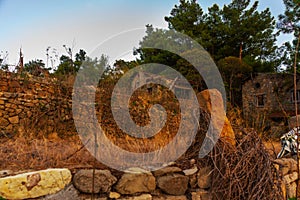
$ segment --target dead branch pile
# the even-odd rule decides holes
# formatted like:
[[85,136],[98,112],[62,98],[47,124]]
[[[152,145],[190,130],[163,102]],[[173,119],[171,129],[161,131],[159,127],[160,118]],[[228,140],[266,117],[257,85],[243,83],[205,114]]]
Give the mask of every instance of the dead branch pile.
[[247,200],[260,199],[271,200],[283,199],[280,185],[279,176],[271,161],[271,157],[255,131],[244,133],[244,136],[237,139],[238,144],[236,148],[231,147],[227,144],[221,141],[218,142],[207,160],[213,167],[213,176],[211,191],[215,199]]

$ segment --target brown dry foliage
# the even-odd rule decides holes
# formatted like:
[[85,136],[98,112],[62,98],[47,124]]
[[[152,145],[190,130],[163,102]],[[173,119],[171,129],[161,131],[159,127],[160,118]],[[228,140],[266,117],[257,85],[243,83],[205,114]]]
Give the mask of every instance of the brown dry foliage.
[[15,137],[11,139],[5,138],[0,139],[0,155],[1,159],[0,166],[0,170],[4,170],[9,169],[14,171],[31,170],[36,170],[50,168],[63,168],[65,167],[70,169],[81,168],[93,168],[94,166],[100,169],[107,169],[107,167],[102,164],[98,162],[94,163],[95,159],[83,146],[83,145],[78,137],[74,137],[66,139],[57,138],[49,139],[45,138],[43,139],[29,138],[19,137]]
[[212,186],[210,189],[214,199],[219,200],[250,200],[254,199],[275,200],[279,200],[284,199],[281,189],[281,176],[274,166],[272,162],[276,155],[272,150],[266,148],[260,136],[252,129],[238,128],[238,122],[235,123],[235,131],[240,133],[236,135],[237,146],[234,147],[221,138],[218,140],[210,154],[201,159],[197,159],[198,157],[199,151],[206,132],[209,119],[209,115],[205,112],[201,112],[201,119],[206,119],[206,122],[201,126],[193,144],[183,156],[177,161],[179,166],[184,168],[189,167],[189,159],[196,159],[199,168],[210,166],[212,170]]
[[244,132],[244,135],[237,138],[237,145],[235,149],[221,140],[219,140],[213,150],[207,158],[207,162],[213,167],[212,176],[213,178],[211,191],[215,199],[248,200],[256,199],[265,200],[279,200],[284,199],[282,195],[280,177],[272,162],[272,158],[260,138],[255,131]]
[[159,104],[163,106],[166,110],[167,114],[167,120],[166,124],[159,133],[152,137],[144,139],[145,138],[136,138],[129,135],[121,130],[116,123],[113,116],[110,102],[111,94],[113,89],[113,85],[105,85],[104,89],[100,89],[101,93],[102,94],[96,93],[96,99],[100,99],[100,102],[96,108],[97,112],[98,120],[101,125],[102,129],[107,133],[106,136],[114,143],[122,148],[132,152],[145,152],[154,151],[160,149],[170,142],[176,134],[178,130],[180,122],[180,110],[178,102],[175,98],[174,94],[165,90],[157,90],[154,94],[149,94],[145,88],[138,89],[135,93],[131,96],[129,104],[129,111],[133,121],[140,126],[145,126],[150,122],[149,113],[148,113],[151,106],[155,104]]
[[[229,199],[233,200],[262,199],[270,200],[283,199],[281,193],[279,176],[271,162],[272,158],[255,131],[244,131],[242,135],[237,135],[237,146],[233,147],[224,142],[219,140],[210,154],[202,159],[198,159],[199,150],[206,132],[210,117],[207,113],[201,112],[201,122],[198,133],[193,144],[182,157],[176,161],[177,165],[185,169],[191,167],[189,163],[190,158],[196,159],[199,167],[211,166],[213,175],[212,186],[210,190],[215,199]],[[96,161],[84,147],[78,136],[74,136],[72,132],[58,133],[58,137],[49,139],[40,126],[42,118],[34,118],[27,122],[27,129],[24,133],[37,133],[28,135],[17,135],[12,138],[2,138],[0,141],[0,157],[2,158],[0,164],[0,169],[11,169],[15,170],[32,169],[42,169],[52,167],[85,168],[98,168],[103,169],[108,167]],[[114,121],[110,110],[110,96],[114,85],[106,84],[101,95],[102,104],[99,105],[98,121],[103,125],[109,139],[123,148],[135,152],[139,152],[152,151],[163,146],[171,140],[176,132],[180,120],[178,106],[178,102],[174,100],[174,96],[168,93],[156,98],[147,98],[147,95],[141,91],[138,95],[133,95],[131,102],[135,102],[136,106],[131,111],[134,120],[141,125],[147,123],[148,119],[147,111],[150,105],[157,103],[164,103],[168,114],[167,124],[165,129],[161,133],[150,139],[142,139],[138,140],[127,136],[119,130]],[[61,112],[57,111],[58,121],[58,126],[63,126],[66,122],[59,119],[60,113]],[[35,111],[36,116],[40,116],[41,111]],[[70,130],[75,129],[71,125]],[[68,137],[61,137],[68,134]],[[43,117],[47,116],[46,112]],[[237,120],[235,123],[240,124]],[[67,124],[71,124],[70,120]]]

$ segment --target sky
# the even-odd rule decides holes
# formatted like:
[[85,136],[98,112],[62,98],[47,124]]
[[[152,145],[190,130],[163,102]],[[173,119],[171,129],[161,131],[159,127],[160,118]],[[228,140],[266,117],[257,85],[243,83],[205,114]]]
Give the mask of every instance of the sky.
[[[108,55],[111,62],[117,59],[121,59],[129,60],[134,58],[132,55],[132,49],[137,46],[144,34],[144,29],[146,24],[151,24],[155,27],[160,28],[167,28],[167,24],[164,20],[164,16],[169,16],[170,12],[176,3],[178,5],[179,0],[88,0],[12,0],[0,0],[0,19],[1,23],[0,36],[0,52],[8,52],[8,63],[13,65],[17,64],[19,59],[18,55],[21,47],[24,55],[24,59],[25,63],[31,60],[42,59],[48,66],[55,65],[55,55],[67,54],[64,45],[73,49],[73,55],[81,49],[85,50],[89,56],[95,54],[95,50],[100,46],[103,54]],[[283,0],[267,0],[259,0],[259,10],[263,10],[269,7],[273,16],[277,19],[278,14],[284,13]],[[198,2],[206,13],[207,8],[216,3],[221,7],[225,4],[229,4],[232,0],[198,0]],[[293,38],[288,36],[281,36],[278,41],[278,45]],[[47,62],[46,49],[51,46],[49,52],[48,60]],[[50,57],[52,57],[52,63]]]

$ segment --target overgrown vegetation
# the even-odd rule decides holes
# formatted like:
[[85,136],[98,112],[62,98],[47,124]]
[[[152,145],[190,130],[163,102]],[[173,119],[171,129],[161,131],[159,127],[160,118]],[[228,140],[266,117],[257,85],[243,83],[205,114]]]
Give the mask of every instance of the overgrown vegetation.
[[[275,45],[277,35],[275,19],[268,9],[258,12],[258,1],[251,4],[251,0],[235,0],[221,8],[216,4],[208,9],[208,14],[204,12],[196,0],[180,0],[179,5],[175,5],[170,14],[165,19],[169,26],[167,30],[155,29],[152,25],[148,25],[145,37],[141,39],[139,47],[135,49],[135,54],[140,56],[137,60],[127,62],[122,60],[115,61],[114,66],[109,66],[108,57],[104,55],[95,59],[89,58],[83,49],[73,56],[73,49],[65,47],[68,55],[62,55],[58,66],[54,68],[48,68],[42,60],[34,60],[27,63],[14,75],[29,78],[33,76],[50,77],[57,81],[57,89],[55,98],[62,100],[71,99],[72,87],[74,83],[75,77],[80,69],[85,68],[92,72],[100,72],[93,66],[102,66],[104,71],[99,83],[96,95],[97,102],[96,106],[98,119],[111,142],[124,149],[133,152],[146,152],[158,150],[170,142],[176,134],[181,119],[179,104],[174,95],[166,88],[158,86],[155,91],[149,92],[144,86],[135,91],[130,100],[130,113],[135,123],[142,126],[149,123],[148,109],[153,105],[159,103],[167,110],[167,124],[155,137],[139,139],[132,137],[120,130],[113,118],[111,104],[111,96],[114,86],[123,73],[141,64],[154,63],[161,63],[172,67],[184,75],[197,93],[206,87],[201,76],[192,65],[178,55],[162,50],[141,48],[146,44],[154,42],[159,38],[172,38],[172,31],[175,30],[188,35],[197,41],[208,51],[220,70],[227,90],[229,109],[228,115],[236,131],[237,141],[237,147],[229,146],[221,140],[217,144],[209,155],[203,159],[198,159],[199,148],[207,130],[209,115],[201,110],[201,125],[196,138],[192,146],[177,162],[185,168],[192,167],[187,164],[190,159],[196,159],[201,167],[208,165],[213,168],[213,179],[211,191],[217,199],[283,199],[279,185],[279,177],[271,162],[275,155],[269,153],[259,137],[264,130],[264,124],[254,127],[254,124],[245,125],[241,113],[241,89],[242,81],[253,73],[260,72],[282,72],[281,66],[287,67],[285,71],[289,71],[295,53],[296,42],[288,43],[281,47]],[[68,121],[62,116],[71,115],[71,104],[67,108],[60,106],[58,100],[55,109],[41,105],[34,109],[32,117],[23,122],[25,129],[16,134],[13,139],[5,135],[1,138],[0,153],[2,160],[0,168],[23,169],[36,169],[52,167],[87,168],[107,168],[102,164],[97,162],[84,147],[76,133],[73,122],[69,117]],[[284,0],[287,12],[279,17],[280,23],[279,29],[284,32],[292,32],[297,39],[299,35],[299,5],[291,0]],[[54,113],[56,126],[50,130],[47,126],[49,112]],[[5,56],[0,55],[0,65],[2,70],[8,70],[8,66],[5,60]],[[260,133],[251,130],[244,130],[248,126],[256,128]],[[56,132],[62,127],[67,127],[64,131]],[[294,26],[290,29],[290,23]]]
[[[236,110],[232,111],[229,115],[236,130],[237,144],[235,148],[222,140],[219,140],[211,153],[202,159],[198,158],[199,151],[209,123],[210,115],[201,109],[200,119],[201,123],[196,137],[190,148],[176,161],[177,165],[185,169],[191,169],[190,160],[194,158],[199,168],[210,166],[213,170],[212,188],[210,190],[216,199],[282,199],[279,177],[271,161],[275,154],[270,154],[255,131],[243,129],[243,122],[239,117],[240,111]],[[6,145],[0,145],[0,154],[2,161],[0,164],[0,168],[17,170],[24,169],[42,169],[52,167],[67,167],[71,169],[84,168],[92,168],[105,169],[108,167],[94,160],[96,159],[83,147],[88,144],[83,144],[77,135],[70,135],[67,130],[62,135],[52,134],[45,135],[41,132],[42,121],[47,119],[40,118],[39,115],[34,115],[27,127],[25,135],[16,135],[14,139],[2,138],[1,143]],[[118,128],[113,119],[110,106],[110,99],[114,84],[109,81],[99,85],[99,91],[101,95],[95,98],[100,98],[97,107],[99,121],[110,141],[124,149],[133,152],[147,152],[154,151],[164,146],[173,139],[180,121],[180,115],[178,103],[173,94],[169,92],[166,88],[156,88],[153,94],[149,94],[146,88],[141,88],[135,92],[130,101],[132,119],[139,125],[145,125],[149,120],[147,113],[148,107],[156,103],[162,103],[168,114],[167,124],[163,130],[153,138],[141,139],[137,139],[127,135]],[[64,121],[60,122],[60,115],[57,115],[58,119],[57,126],[66,125]],[[170,154],[175,153],[175,148]],[[34,126],[29,125],[34,122]]]

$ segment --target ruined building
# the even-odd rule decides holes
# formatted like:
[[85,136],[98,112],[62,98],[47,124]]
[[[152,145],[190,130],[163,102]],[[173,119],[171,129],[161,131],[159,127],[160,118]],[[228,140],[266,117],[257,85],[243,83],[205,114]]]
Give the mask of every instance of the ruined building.
[[294,86],[293,75],[284,73],[285,74],[265,73],[258,73],[250,78],[244,82],[242,90],[243,107],[243,111],[245,119],[252,125],[257,127],[266,128],[275,128],[281,127],[281,131],[284,128],[288,128],[287,122],[289,118],[295,115],[295,102],[296,100],[299,106],[300,100],[300,89],[299,80],[300,76],[298,74],[297,81],[297,98],[294,98]]

